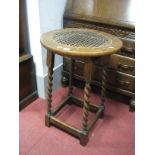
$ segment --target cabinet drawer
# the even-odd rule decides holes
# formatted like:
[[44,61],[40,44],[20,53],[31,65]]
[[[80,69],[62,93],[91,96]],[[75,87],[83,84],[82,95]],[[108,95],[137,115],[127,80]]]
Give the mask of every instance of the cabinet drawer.
[[125,73],[133,75],[135,75],[135,60],[132,58],[127,57],[116,54],[112,54],[114,55],[111,55],[109,64],[109,68]]
[[[107,72],[107,84],[112,86],[118,88],[134,92],[134,76],[130,75],[115,71],[108,69]],[[94,69],[93,75],[93,79],[94,81],[98,81],[101,82],[102,78],[102,67],[95,66]]]
[[109,70],[107,72],[107,84],[108,84],[115,87],[126,90],[133,92],[134,92],[135,86],[134,81],[135,83],[135,79],[134,76],[130,75],[115,71]]
[[[134,76],[117,71],[109,69],[107,71],[107,84],[112,86],[118,88],[126,90],[133,92],[134,92]],[[92,80],[96,81],[101,82],[102,78],[102,68],[103,67],[94,65],[93,70],[93,75]],[[73,74],[78,75],[82,77],[83,77],[84,62],[80,61],[75,61],[74,69]],[[70,58],[65,58],[64,61],[64,70],[69,71],[70,62]]]

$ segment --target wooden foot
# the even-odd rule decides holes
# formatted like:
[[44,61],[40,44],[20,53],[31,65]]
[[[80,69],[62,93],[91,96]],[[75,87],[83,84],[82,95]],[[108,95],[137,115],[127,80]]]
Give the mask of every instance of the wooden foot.
[[135,99],[134,98],[129,101],[130,102],[129,106],[129,110],[130,112],[134,112],[135,110]]
[[50,116],[46,114],[45,117],[45,125],[48,127],[50,127],[51,123],[50,125]]
[[99,118],[103,118],[104,116],[105,106],[101,106],[98,108],[102,109],[102,111],[99,117]]
[[88,134],[84,133],[85,134],[81,134],[80,139],[80,144],[83,146],[85,146],[88,142],[89,141]]
[[61,82],[62,87],[67,87],[69,83],[69,78],[66,76],[62,75]]

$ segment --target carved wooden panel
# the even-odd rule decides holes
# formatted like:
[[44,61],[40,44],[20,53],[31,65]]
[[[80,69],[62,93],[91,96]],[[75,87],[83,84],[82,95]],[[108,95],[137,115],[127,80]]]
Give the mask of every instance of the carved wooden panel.
[[109,25],[103,24],[105,25],[101,24],[95,24],[87,22],[76,21],[70,20],[65,20],[64,23],[64,27],[69,28],[74,28],[72,27],[79,28],[86,28],[93,29],[106,32],[116,36],[120,38],[123,42],[123,50],[128,52],[124,53],[129,56],[132,55],[131,57],[134,57],[135,45],[135,34],[134,30],[127,29],[123,28],[123,29],[118,27],[114,27]]
[[117,27],[113,27],[109,25],[104,25],[98,24],[100,25],[89,23],[87,23],[87,24],[83,22],[70,20],[65,20],[64,23],[64,27],[78,27],[87,28],[94,29],[107,32],[121,38],[124,38],[135,39],[135,32],[132,31],[134,30],[125,29],[124,27],[124,29]]

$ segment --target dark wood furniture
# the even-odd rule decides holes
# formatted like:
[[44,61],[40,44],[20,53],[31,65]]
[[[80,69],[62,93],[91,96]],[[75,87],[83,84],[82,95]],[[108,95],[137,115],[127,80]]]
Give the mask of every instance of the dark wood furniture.
[[[112,35],[102,32],[94,30],[87,29],[67,28],[69,29],[64,29],[48,32],[42,35],[41,39],[41,43],[47,50],[47,55],[48,77],[48,99],[47,113],[45,117],[45,123],[48,128],[51,124],[60,128],[79,138],[80,138],[80,145],[86,145],[88,141],[88,134],[90,130],[97,120],[98,118],[103,116],[105,106],[104,106],[106,82],[106,67],[109,61],[110,55],[119,51],[122,46],[122,41],[116,37]],[[71,58],[70,71],[70,78],[68,95],[61,104],[57,106],[57,108],[53,111],[52,104],[52,86],[53,74],[54,54],[58,54],[62,56],[66,56]],[[64,122],[60,120],[55,116],[67,103],[69,104],[73,103],[78,106],[83,107],[83,118],[82,122],[83,128],[79,129]],[[90,86],[92,78],[93,68],[93,62],[102,57],[105,60],[102,69],[101,95],[101,100],[98,105],[90,103],[89,99],[90,95],[90,91],[91,87]],[[73,89],[72,84],[72,78],[73,74],[72,73],[74,66],[75,61],[82,61],[84,66],[83,73],[85,82],[84,93],[84,98],[82,99],[78,98],[73,94],[72,89]],[[93,119],[88,123],[88,112],[90,111],[96,113]]]
[[24,0],[20,0],[19,3],[19,108],[20,110],[33,101],[37,96],[37,90],[35,76],[35,67],[33,62],[33,58],[31,54],[30,53],[29,40],[28,33],[27,20],[26,5],[26,1]]
[[[127,96],[128,100],[132,99],[130,103],[134,101],[135,89],[135,27],[134,16],[135,18],[134,11],[134,1],[128,0],[116,0],[118,1],[110,0],[68,0],[67,3],[63,19],[63,24],[64,28],[88,28],[102,31],[110,33],[120,38],[123,42],[123,46],[122,50],[118,53],[111,56],[110,61],[108,68],[108,75],[109,75],[107,83],[107,89],[117,94],[121,94],[122,97]],[[94,91],[101,87],[102,71],[104,61],[102,58],[94,62],[94,67],[92,83],[93,83]],[[78,82],[84,81],[84,76],[83,72],[84,68],[84,62],[77,60],[73,69],[73,82],[74,86]],[[66,56],[63,60],[62,82],[63,86],[68,84],[69,76],[69,71],[71,59]],[[134,105],[132,103],[132,108]]]

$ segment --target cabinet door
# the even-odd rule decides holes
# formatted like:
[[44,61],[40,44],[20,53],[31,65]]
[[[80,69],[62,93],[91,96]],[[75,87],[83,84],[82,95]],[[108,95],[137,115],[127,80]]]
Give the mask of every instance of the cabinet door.
[[37,96],[37,91],[35,75],[35,67],[33,62],[33,58],[31,54],[30,53],[28,31],[27,17],[26,8],[26,0],[20,0],[19,3],[19,98],[20,110],[22,109],[33,101]]

